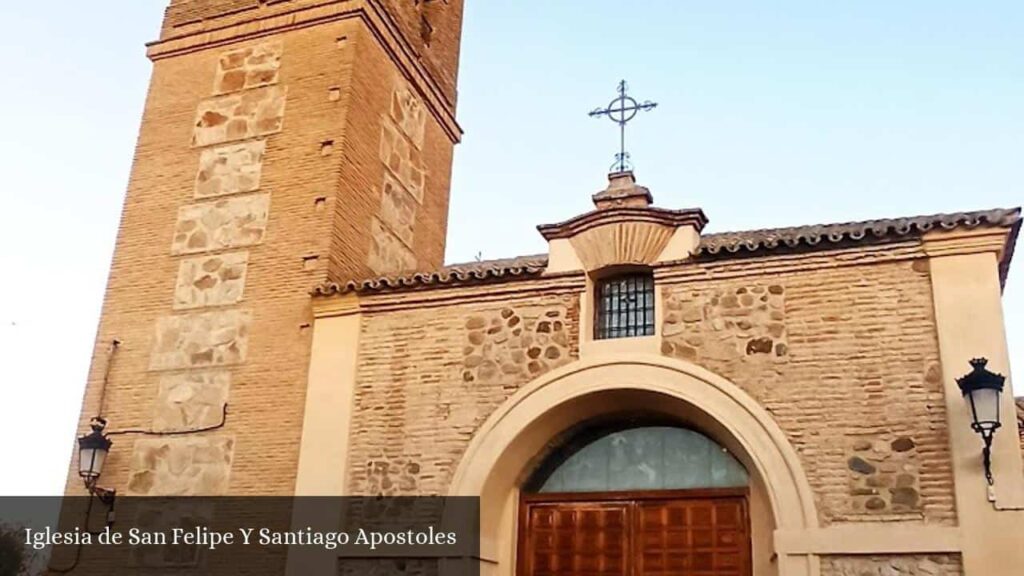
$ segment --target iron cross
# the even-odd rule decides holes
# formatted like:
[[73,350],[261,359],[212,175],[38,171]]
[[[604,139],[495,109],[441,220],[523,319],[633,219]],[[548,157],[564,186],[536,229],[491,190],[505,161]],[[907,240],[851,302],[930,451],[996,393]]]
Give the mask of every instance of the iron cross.
[[606,116],[619,125],[620,129],[620,151],[616,156],[616,160],[611,168],[611,172],[623,172],[632,169],[629,155],[625,149],[625,125],[634,118],[639,111],[650,111],[656,107],[657,103],[646,101],[639,103],[633,98],[627,94],[628,86],[624,79],[618,85],[618,97],[611,101],[606,108],[596,108],[588,114],[592,117]]

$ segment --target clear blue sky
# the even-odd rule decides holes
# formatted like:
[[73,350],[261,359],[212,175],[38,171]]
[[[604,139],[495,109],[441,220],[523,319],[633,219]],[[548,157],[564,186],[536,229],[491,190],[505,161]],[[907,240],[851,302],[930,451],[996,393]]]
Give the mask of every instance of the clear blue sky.
[[[541,252],[545,247],[533,226],[569,217],[587,209],[589,195],[601,187],[618,138],[611,123],[588,118],[586,112],[611,100],[617,80],[627,77],[637,97],[659,101],[660,108],[639,118],[628,135],[638,177],[665,207],[702,206],[717,231],[1021,205],[1024,160],[1024,4],[1018,1],[864,0],[856,2],[712,0],[545,2],[467,0],[458,115],[467,135],[456,153],[448,258],[453,261]],[[0,105],[4,125],[0,143],[0,270],[0,378],[4,393],[0,411],[5,433],[25,439],[5,461],[17,472],[0,475],[0,493],[41,494],[61,492],[73,444],[79,407],[150,69],[142,44],[155,38],[166,0],[99,2],[55,0],[46,3],[0,3],[0,53],[5,54]],[[1024,260],[1012,272],[1004,298],[1013,363],[1024,367]]]

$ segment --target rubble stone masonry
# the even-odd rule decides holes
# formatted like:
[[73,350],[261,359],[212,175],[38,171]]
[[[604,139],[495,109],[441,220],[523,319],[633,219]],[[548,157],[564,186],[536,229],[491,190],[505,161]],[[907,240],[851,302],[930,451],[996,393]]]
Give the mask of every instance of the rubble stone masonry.
[[[804,463],[823,523],[878,521],[954,525],[954,493],[929,277],[925,261],[901,257],[897,246],[894,257],[850,253],[792,258],[792,263],[745,261],[666,267],[658,271],[664,354],[699,364],[739,385],[773,415]],[[580,303],[576,294],[549,295],[525,282],[518,285],[514,301],[473,304],[474,290],[468,287],[465,304],[365,314],[352,431],[349,486],[357,493],[441,493],[475,430],[500,403],[522,385],[575,357]],[[841,259],[862,258],[865,264],[836,266]],[[366,308],[372,311],[376,296],[365,296]]]
[[944,401],[928,269],[925,260],[905,261],[746,276],[727,281],[666,282],[661,289],[665,305],[663,353],[702,365],[738,384],[773,415],[799,453],[818,499],[818,508],[824,522],[851,520],[923,520],[930,523],[951,524],[955,518],[949,444],[945,431]]
[[857,556],[826,556],[822,558],[821,576],[962,576],[963,569],[959,556],[951,554],[936,554],[934,555],[879,555]]
[[391,277],[420,270],[435,270],[443,265],[448,213],[448,198],[453,146],[437,119],[429,113],[422,95],[408,79],[387,71],[389,57],[376,43],[362,43],[357,48],[358,67],[353,72],[349,108],[360,112],[349,117],[346,133],[360,136],[335,143],[334,154],[346,158],[341,170],[339,196],[346,199],[333,207],[337,224],[331,229],[328,269],[330,277]]
[[[211,201],[187,204],[179,209],[170,253],[206,255],[181,260],[174,293],[173,309],[207,309],[193,313],[173,314],[158,318],[150,363],[150,371],[180,371],[162,377],[155,401],[153,431],[193,432],[197,434],[136,441],[128,492],[140,495],[215,495],[227,493],[235,442],[233,434],[199,436],[202,431],[217,429],[230,393],[231,377],[230,367],[246,363],[253,316],[251,309],[224,308],[242,303],[250,256],[249,251],[223,252],[240,247],[253,247],[263,242],[268,224],[270,193],[254,193]],[[276,41],[233,50],[219,55],[214,91],[219,97],[199,102],[192,139],[193,147],[215,146],[237,140],[273,134],[282,130],[287,89],[277,85],[283,45]],[[199,157],[199,174],[195,181],[194,198],[234,192],[257,192],[267,140],[261,139],[235,146],[204,150]],[[215,189],[208,183],[222,180]]]
[[356,494],[412,495],[445,493],[451,475],[474,432],[494,409],[523,385],[554,368],[578,359],[579,298],[573,293],[544,291],[537,293],[528,292],[502,303],[478,301],[470,295],[464,303],[427,306],[415,309],[367,314],[363,321],[359,364],[352,423],[349,490]]
[[[309,289],[320,283],[435,269],[442,264],[453,140],[430,82],[420,69],[396,61],[364,19],[341,17],[252,37],[240,28],[236,40],[205,44],[197,39],[212,17],[227,30],[253,16],[248,4],[175,1],[167,18],[216,4],[223,11],[165,25],[163,42],[195,41],[192,47],[150,48],[155,62],[82,415],[82,428],[97,409],[109,341],[121,340],[105,393],[110,427],[198,433],[165,438],[118,436],[103,478],[135,495],[186,491],[183,473],[203,476],[193,493],[290,494],[294,488],[312,330]],[[773,415],[804,463],[823,523],[882,521],[953,525],[956,519],[942,386],[928,267],[917,244],[909,242],[785,256],[699,261],[657,266],[662,354],[701,365],[737,384]],[[430,287],[401,296],[360,295],[363,312],[347,484],[354,493],[443,494],[471,436],[492,411],[523,385],[579,357],[581,290],[537,278],[458,288],[460,299],[434,303]],[[262,6],[267,19],[300,10],[309,3],[296,0]],[[386,298],[407,299],[415,305],[379,306]],[[201,432],[219,424],[227,404],[225,427]],[[71,470],[69,489],[81,486]]]
[[[329,279],[342,281],[369,276],[373,226],[387,230],[404,269],[441,264],[452,146],[459,136],[454,121],[454,91],[446,102],[429,70],[403,56],[405,37],[379,33],[396,8],[373,2],[173,0],[159,40],[147,49],[154,65],[81,417],[81,428],[98,412],[101,393],[111,429],[187,432],[177,437],[119,435],[104,472],[104,482],[132,494],[291,494],[294,488],[311,336],[310,287]],[[380,157],[383,123],[397,129],[403,143],[397,171],[389,172]],[[114,339],[121,341],[103,393],[106,351]],[[443,65],[433,56],[437,69],[457,67],[457,42]],[[461,21],[461,4],[436,17]],[[69,471],[68,492],[82,490],[74,469]],[[358,16],[371,3],[374,7],[370,20]]]

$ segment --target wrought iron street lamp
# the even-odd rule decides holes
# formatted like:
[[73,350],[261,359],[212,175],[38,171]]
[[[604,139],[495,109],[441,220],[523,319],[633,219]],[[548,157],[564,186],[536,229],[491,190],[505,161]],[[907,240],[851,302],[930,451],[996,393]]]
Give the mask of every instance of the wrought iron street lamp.
[[991,470],[991,445],[994,434],[1001,425],[1000,418],[1000,397],[1004,387],[1005,379],[1003,375],[991,372],[986,368],[987,358],[977,358],[970,361],[973,370],[965,376],[955,379],[963,395],[969,404],[973,420],[971,428],[981,436],[984,442],[983,455],[983,462],[986,478],[989,485],[993,485],[994,481]]
[[89,492],[104,501],[113,500],[114,491],[97,487],[98,479],[102,473],[104,463],[109,452],[112,442],[103,432],[106,426],[106,421],[102,418],[92,418],[90,425],[92,432],[78,438],[79,450],[79,474]]

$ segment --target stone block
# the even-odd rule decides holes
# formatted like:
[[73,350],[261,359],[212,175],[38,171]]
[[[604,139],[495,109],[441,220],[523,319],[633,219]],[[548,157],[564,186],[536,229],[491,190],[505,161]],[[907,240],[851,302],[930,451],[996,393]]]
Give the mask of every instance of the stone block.
[[858,456],[854,456],[848,460],[848,465],[849,469],[860,474],[869,475],[876,472],[876,468],[865,460]]
[[784,307],[784,289],[778,285],[727,285],[704,291],[682,290],[665,290],[664,319],[661,332],[666,344],[661,348],[664,354],[699,363],[711,369],[720,369],[719,363],[733,365],[739,363],[750,365],[781,364],[789,361],[788,335]]
[[[140,499],[136,506],[136,513],[134,518],[127,520],[131,526],[140,528],[140,531],[154,533],[161,532],[169,534],[176,529],[191,531],[197,526],[210,526],[215,519],[215,506],[213,501],[206,499],[186,499],[154,498],[150,500]],[[184,568],[186,573],[200,561],[203,545],[176,544],[132,546],[131,550],[132,562],[134,566],[159,569],[174,568]]]
[[891,442],[891,449],[896,452],[906,452],[915,448],[915,443],[911,437],[902,436]]
[[189,254],[259,244],[262,240],[265,232],[269,210],[270,194],[257,194],[223,199],[212,202],[189,205],[180,208],[171,250],[172,254]]
[[390,173],[385,173],[383,185],[380,219],[407,247],[412,248],[415,220],[417,208],[416,200],[398,183]]
[[248,261],[248,251],[190,258],[181,261],[175,288],[174,301],[174,309],[184,309],[235,304],[242,299]]
[[569,315],[567,308],[559,306],[550,308],[530,307],[509,307],[487,314],[470,316],[465,323],[465,340],[462,378],[463,382],[474,382],[483,384],[534,378],[552,369],[572,361]]
[[422,203],[426,176],[420,152],[403,136],[399,129],[388,121],[382,122],[380,149],[380,159],[402,185],[418,202]]
[[372,218],[371,223],[371,241],[368,260],[367,264],[374,273],[383,276],[397,275],[416,270],[417,260],[411,250],[404,245],[398,237],[387,229],[378,218]]
[[161,378],[157,398],[155,403],[153,429],[159,431],[184,431],[202,429],[217,425],[222,421],[224,407],[227,403],[230,385],[230,373],[226,371],[209,371],[167,375]]
[[214,90],[214,94],[221,94],[259,87],[277,83],[283,47],[282,42],[269,42],[228,52],[221,55],[219,61]]
[[919,466],[916,450],[916,443],[912,437],[904,435],[871,434],[867,435],[849,435],[846,440],[849,495],[848,510],[858,513],[919,516],[923,506],[920,495]]
[[266,145],[265,139],[243,143],[227,145],[204,150],[200,157],[200,165],[195,184],[195,198],[205,198],[256,191],[260,188],[262,162]]
[[417,491],[419,484],[419,478],[421,471],[421,466],[414,458],[403,456],[389,458],[383,452],[367,463],[368,494],[384,496],[401,496],[420,495]]
[[822,556],[821,576],[962,576],[963,572],[962,564],[959,556],[955,554],[906,554],[896,555]]
[[237,364],[245,360],[252,317],[248,310],[225,310],[200,314],[168,316],[158,319],[154,344],[150,359],[150,370],[168,370]]
[[919,503],[919,494],[916,488],[907,486],[907,487],[894,488],[891,493],[891,501],[894,506],[903,506],[909,509],[917,508]]
[[400,80],[400,85],[393,91],[390,112],[390,116],[398,127],[409,139],[412,144],[418,149],[422,150],[427,112],[420,99],[413,94]]
[[230,436],[181,436],[179,437],[142,438],[135,441],[128,484],[128,495],[139,496],[215,496],[227,493],[234,449],[234,438]]
[[198,147],[220,144],[227,142],[257,137],[278,132],[282,129],[287,91],[285,87],[269,86],[243,92],[214,97],[203,101],[198,106],[195,121],[192,145]]

